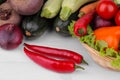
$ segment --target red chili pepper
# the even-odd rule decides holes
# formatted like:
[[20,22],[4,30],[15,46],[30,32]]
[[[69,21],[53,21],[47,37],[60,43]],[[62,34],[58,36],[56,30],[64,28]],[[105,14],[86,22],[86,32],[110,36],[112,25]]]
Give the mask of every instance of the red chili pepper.
[[58,60],[47,57],[40,54],[34,53],[36,52],[29,51],[28,49],[24,48],[24,52],[25,52],[27,56],[39,65],[45,68],[56,72],[67,73],[73,72],[76,71],[74,70],[78,68],[85,69],[81,67],[74,64],[74,62],[70,61]]
[[32,45],[25,43],[24,44],[27,48],[37,52],[39,53],[44,52],[45,55],[47,55],[55,57],[67,59],[73,61],[78,64],[83,63],[88,64],[83,58],[83,56],[78,53],[68,50],[55,48],[48,47],[42,46]]
[[92,10],[92,11],[84,15],[75,22],[74,28],[74,32],[76,36],[82,36],[86,35],[87,31],[87,27],[88,25],[91,21],[95,12],[95,10]]

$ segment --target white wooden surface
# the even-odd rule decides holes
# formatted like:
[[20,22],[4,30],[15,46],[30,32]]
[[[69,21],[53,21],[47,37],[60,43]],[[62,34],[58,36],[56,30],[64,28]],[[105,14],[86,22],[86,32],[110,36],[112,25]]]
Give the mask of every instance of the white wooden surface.
[[16,49],[11,51],[7,51],[2,49],[0,49],[0,80],[120,80],[120,72],[116,72],[105,69],[95,63],[90,56],[87,51],[80,43],[77,39],[73,38],[63,37],[59,35],[54,32],[46,32],[45,34],[38,39],[32,41],[28,41],[24,40],[23,43],[26,42],[31,44],[35,44],[40,45],[54,47],[66,49],[72,50],[77,52],[83,55],[85,59],[89,64],[89,66],[88,66],[81,64],[85,69],[84,71],[82,70],[78,70],[72,73],[68,73],[66,74],[53,72],[45,69],[40,66],[39,66],[32,61],[24,54],[23,49],[23,44],[22,44]]

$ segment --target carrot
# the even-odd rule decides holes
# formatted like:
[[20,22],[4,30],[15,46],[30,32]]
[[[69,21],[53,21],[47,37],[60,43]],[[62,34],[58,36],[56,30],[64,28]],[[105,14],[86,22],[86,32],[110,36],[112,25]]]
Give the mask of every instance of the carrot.
[[95,9],[99,1],[98,1],[91,3],[84,6],[80,9],[78,16],[79,17],[83,16],[83,15],[88,13],[94,9]]

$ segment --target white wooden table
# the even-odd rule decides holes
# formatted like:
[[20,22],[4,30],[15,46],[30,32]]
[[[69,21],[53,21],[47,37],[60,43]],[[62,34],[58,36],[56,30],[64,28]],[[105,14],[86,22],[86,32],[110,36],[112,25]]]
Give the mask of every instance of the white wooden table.
[[59,35],[54,32],[46,32],[45,34],[38,39],[32,41],[28,41],[24,40],[23,43],[26,42],[31,44],[35,44],[40,45],[54,47],[66,49],[72,50],[78,52],[83,55],[85,59],[89,64],[88,66],[81,64],[85,69],[84,71],[82,70],[78,70],[73,73],[68,73],[66,74],[53,72],[45,69],[40,66],[36,64],[32,61],[24,54],[23,49],[23,44],[22,44],[16,49],[11,51],[7,51],[2,49],[0,49],[0,80],[120,80],[120,72],[116,72],[105,69],[96,64],[91,58],[86,49],[81,45],[77,39],[68,37],[63,37]]

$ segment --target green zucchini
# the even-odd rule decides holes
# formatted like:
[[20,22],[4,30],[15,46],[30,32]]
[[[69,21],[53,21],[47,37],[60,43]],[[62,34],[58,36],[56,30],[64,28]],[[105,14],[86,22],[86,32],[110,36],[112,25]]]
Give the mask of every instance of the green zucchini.
[[62,3],[63,0],[47,0],[42,9],[41,17],[49,18],[53,18],[59,13]]
[[60,18],[64,21],[68,19],[71,14],[75,12],[82,6],[87,3],[92,2],[97,0],[63,0],[62,7],[60,13]]
[[39,37],[49,28],[50,28],[51,24],[50,26],[51,22],[51,21],[45,18],[40,17],[40,14],[39,16],[40,13],[37,13],[37,14],[30,16],[25,17],[22,22],[22,29],[24,34],[27,39],[35,39]]
[[54,23],[53,27],[54,25],[54,30],[58,33],[63,36],[71,36],[71,34],[69,32],[68,27],[72,21],[74,21],[78,19],[79,10],[77,11],[70,16],[69,17],[66,21],[63,21],[59,16],[55,19]]

